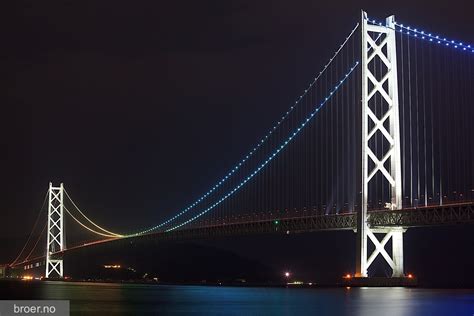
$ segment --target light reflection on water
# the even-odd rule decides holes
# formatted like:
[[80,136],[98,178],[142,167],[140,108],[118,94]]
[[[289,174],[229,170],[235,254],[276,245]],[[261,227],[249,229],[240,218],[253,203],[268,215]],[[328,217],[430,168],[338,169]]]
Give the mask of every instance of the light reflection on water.
[[72,315],[143,315],[172,314],[217,315],[353,315],[359,316],[432,315],[474,315],[474,290],[419,289],[399,288],[325,288],[316,289],[229,287],[191,286],[80,283],[49,282],[42,282],[26,287],[22,282],[8,291],[14,298],[45,299],[70,299]]

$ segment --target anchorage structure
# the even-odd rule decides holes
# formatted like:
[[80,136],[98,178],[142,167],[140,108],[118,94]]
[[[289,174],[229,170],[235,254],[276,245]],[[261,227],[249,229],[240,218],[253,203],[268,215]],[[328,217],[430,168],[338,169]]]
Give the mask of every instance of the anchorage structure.
[[[368,268],[380,253],[393,271],[392,277],[404,277],[403,264],[403,227],[397,227],[370,229],[367,222],[368,216],[367,212],[369,185],[375,180],[375,176],[379,171],[383,175],[382,179],[390,184],[391,203],[387,206],[393,210],[402,208],[401,158],[400,145],[399,104],[398,99],[395,21],[394,15],[386,18],[385,25],[373,25],[368,22],[366,12],[362,12],[361,30],[362,34],[362,55],[361,59],[362,75],[362,203],[357,218],[357,250],[356,277],[367,277]],[[369,145],[369,141],[375,137],[380,132],[383,138],[390,144],[381,157],[377,156]],[[386,104],[380,119],[373,111],[370,101],[374,99],[378,92]],[[376,78],[376,74],[370,70],[369,64],[377,58],[386,66],[380,80]],[[384,247],[392,238],[392,256],[388,254]],[[368,243],[369,239],[376,248],[368,258]],[[383,240],[379,241],[375,234],[384,234]]]
[[52,258],[52,253],[65,250],[65,238],[63,208],[63,194],[64,190],[62,182],[59,187],[53,187],[51,182],[49,187],[48,208],[47,236],[46,263],[46,279],[52,276],[62,278],[63,276],[63,262],[62,258]]

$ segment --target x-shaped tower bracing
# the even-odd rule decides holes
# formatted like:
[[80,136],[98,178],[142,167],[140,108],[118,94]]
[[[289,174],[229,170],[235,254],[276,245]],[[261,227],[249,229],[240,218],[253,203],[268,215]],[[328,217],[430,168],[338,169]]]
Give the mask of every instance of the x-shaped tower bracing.
[[[399,110],[397,78],[397,68],[395,26],[394,15],[387,18],[384,25],[375,25],[368,23],[367,14],[362,11],[361,33],[362,49],[361,65],[362,69],[362,201],[357,220],[357,250],[356,277],[368,277],[367,270],[380,253],[392,270],[392,276],[397,277],[403,276],[403,227],[371,229],[367,223],[368,216],[367,212],[369,195],[369,187],[375,180],[375,176],[379,171],[383,175],[382,179],[390,185],[391,202],[388,208],[397,209],[402,208],[401,164]],[[369,142],[376,137],[377,133],[381,133],[382,137],[389,145],[379,158]],[[386,106],[381,106],[382,112],[380,119],[370,106],[378,92]],[[381,74],[377,74],[382,79],[377,79],[376,74],[370,69],[369,64],[378,58],[384,66]],[[373,243],[375,249],[368,258],[368,240]],[[390,256],[385,248],[390,239],[392,240],[392,255]],[[374,234],[385,234],[381,242]]]
[[52,257],[53,253],[65,250],[64,218],[63,195],[64,190],[62,182],[59,187],[53,187],[50,182],[48,197],[47,241],[46,258],[46,271],[45,275],[47,279],[52,276],[62,278],[63,276],[63,262],[62,258]]

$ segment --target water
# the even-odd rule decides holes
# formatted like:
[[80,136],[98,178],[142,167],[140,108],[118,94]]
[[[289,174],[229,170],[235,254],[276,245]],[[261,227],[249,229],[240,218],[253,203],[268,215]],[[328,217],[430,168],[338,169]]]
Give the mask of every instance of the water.
[[189,286],[85,283],[43,282],[22,282],[8,283],[0,282],[0,299],[65,299],[71,301],[71,315],[167,315],[171,314],[216,315],[358,315],[362,316],[423,315],[461,315],[474,316],[474,290],[419,289],[399,288],[286,288]]

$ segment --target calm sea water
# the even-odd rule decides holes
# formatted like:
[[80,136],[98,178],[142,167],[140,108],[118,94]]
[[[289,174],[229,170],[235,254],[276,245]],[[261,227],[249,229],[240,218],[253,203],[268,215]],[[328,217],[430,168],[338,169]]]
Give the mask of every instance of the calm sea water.
[[474,316],[474,290],[453,290],[393,288],[315,288],[311,289],[293,288],[184,286],[153,285],[41,282],[18,282],[16,283],[0,283],[0,299],[62,299],[71,300],[71,315],[167,315],[171,314],[216,315],[355,315],[366,316],[417,315],[459,315]]

